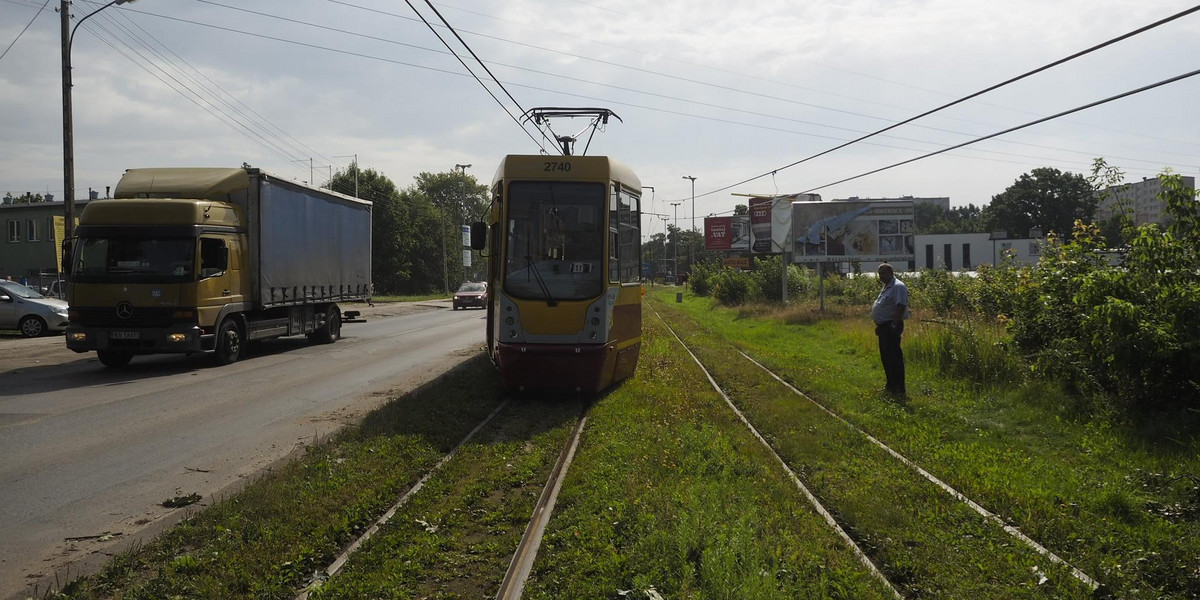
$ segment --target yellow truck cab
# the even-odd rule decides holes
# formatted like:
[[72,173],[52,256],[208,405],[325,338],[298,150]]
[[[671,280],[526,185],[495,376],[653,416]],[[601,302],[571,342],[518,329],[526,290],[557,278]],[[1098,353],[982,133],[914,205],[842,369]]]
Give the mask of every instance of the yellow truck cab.
[[97,351],[101,362],[110,367],[126,366],[133,356],[145,354],[212,352],[223,365],[240,359],[247,342],[280,336],[306,334],[314,342],[332,343],[339,337],[342,318],[337,302],[369,299],[371,203],[244,168],[129,169],[117,186],[114,198],[91,202],[81,216],[70,259],[68,347],[78,352]]

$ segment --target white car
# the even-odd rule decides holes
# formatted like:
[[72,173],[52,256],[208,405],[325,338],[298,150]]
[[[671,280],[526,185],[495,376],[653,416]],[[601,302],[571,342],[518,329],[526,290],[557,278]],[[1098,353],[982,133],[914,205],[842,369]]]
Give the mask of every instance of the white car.
[[0,281],[0,329],[17,329],[26,337],[38,337],[53,331],[65,331],[68,320],[68,305],[65,301],[46,297],[34,289],[13,281]]

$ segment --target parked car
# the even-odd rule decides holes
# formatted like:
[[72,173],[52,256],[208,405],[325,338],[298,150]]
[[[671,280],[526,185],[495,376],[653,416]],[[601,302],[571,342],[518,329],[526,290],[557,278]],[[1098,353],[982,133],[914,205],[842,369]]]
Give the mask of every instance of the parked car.
[[13,281],[0,281],[0,329],[17,329],[26,337],[38,337],[53,331],[65,331],[68,320],[68,303],[54,298],[49,298],[32,288]]
[[453,300],[453,309],[456,310],[472,306],[480,308],[486,308],[488,295],[487,284],[483,282],[468,282],[462,284],[455,294]]

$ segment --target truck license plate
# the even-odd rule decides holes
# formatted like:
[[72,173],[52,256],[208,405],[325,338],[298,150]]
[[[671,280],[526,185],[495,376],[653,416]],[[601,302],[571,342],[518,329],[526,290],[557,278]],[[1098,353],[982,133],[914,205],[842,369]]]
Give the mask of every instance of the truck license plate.
[[114,331],[109,334],[110,339],[127,340],[135,340],[140,339],[140,332],[132,331]]

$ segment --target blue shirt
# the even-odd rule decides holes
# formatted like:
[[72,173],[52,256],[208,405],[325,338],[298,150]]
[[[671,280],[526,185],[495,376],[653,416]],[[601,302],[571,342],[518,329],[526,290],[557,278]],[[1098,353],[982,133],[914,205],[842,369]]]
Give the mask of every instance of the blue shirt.
[[871,311],[872,318],[876,324],[883,324],[894,320],[898,306],[904,306],[903,318],[907,319],[909,315],[908,306],[908,291],[906,285],[897,278],[893,278],[880,292],[873,304]]

